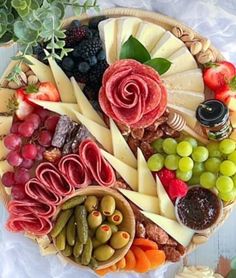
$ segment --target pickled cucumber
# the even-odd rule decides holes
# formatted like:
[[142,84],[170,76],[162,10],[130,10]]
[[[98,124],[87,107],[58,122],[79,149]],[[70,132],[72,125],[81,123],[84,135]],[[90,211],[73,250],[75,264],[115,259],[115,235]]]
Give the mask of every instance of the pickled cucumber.
[[85,199],[86,201],[86,196],[76,196],[66,201],[62,206],[62,210],[65,210],[76,207],[76,206],[81,204],[84,203]]
[[111,237],[112,233],[111,228],[109,225],[103,224],[97,228],[96,233],[96,239],[102,243],[104,243],[108,241]]
[[57,237],[62,230],[65,226],[67,223],[73,212],[73,209],[67,209],[69,210],[62,211],[60,212],[58,217],[57,218],[53,228],[50,234],[51,234],[52,237]]
[[77,240],[76,240],[75,244],[73,248],[73,254],[75,258],[79,257],[82,253],[83,251],[83,244]]
[[94,250],[94,257],[96,260],[101,262],[109,260],[113,255],[115,251],[113,248],[108,245],[103,245],[101,246],[100,246]]
[[102,224],[102,216],[100,212],[95,210],[96,211],[92,211],[89,215],[87,221],[88,219],[88,224],[91,229],[95,229]]
[[61,250],[62,255],[68,257],[72,255],[72,251],[73,251],[71,246],[67,245],[66,246],[65,248],[62,252]]
[[56,238],[55,241],[55,245],[57,249],[61,251],[65,249],[66,245],[66,228],[65,226]]
[[111,247],[115,249],[120,249],[127,245],[130,239],[130,237],[129,233],[128,233],[124,231],[119,231],[115,233],[114,233],[111,238],[110,243]]
[[109,223],[111,223],[115,225],[119,225],[121,224],[123,220],[123,216],[121,212],[119,210],[115,210],[113,214],[107,218]]
[[101,201],[100,205],[101,211],[104,216],[110,216],[114,213],[116,205],[115,200],[112,196],[106,195],[108,196],[104,196]]
[[95,210],[97,210],[98,206],[98,198],[95,196],[88,196],[84,204],[86,209],[89,213]]
[[98,262],[97,261],[93,256],[90,261],[89,266],[90,267],[95,270],[95,268],[96,270],[98,266]]
[[90,262],[92,255],[93,247],[91,238],[88,238],[86,244],[85,243],[84,247],[81,257],[81,264],[84,265],[88,265]]
[[81,243],[85,244],[87,242],[88,238],[88,228],[87,217],[87,213],[85,207],[86,206],[77,206],[75,210],[75,218],[77,225],[77,231],[78,239]]
[[67,242],[70,246],[74,246],[75,242],[76,228],[75,222],[75,218],[74,215],[72,215],[66,227],[66,234]]

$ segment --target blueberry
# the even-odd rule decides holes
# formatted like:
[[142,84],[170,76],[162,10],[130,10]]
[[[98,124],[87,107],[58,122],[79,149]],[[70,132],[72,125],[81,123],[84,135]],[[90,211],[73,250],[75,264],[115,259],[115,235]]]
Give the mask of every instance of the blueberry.
[[79,58],[80,56],[80,49],[79,45],[77,45],[72,52],[72,56],[76,58]]
[[66,71],[72,71],[74,67],[74,62],[72,58],[68,57],[64,57],[62,61],[62,68]]
[[97,60],[96,56],[92,56],[87,59],[91,67],[92,66],[93,66],[97,64]]
[[86,62],[82,62],[78,65],[78,69],[81,73],[85,73],[89,71],[90,67],[90,65]]
[[44,53],[43,47],[39,44],[36,45],[38,46],[34,46],[33,48],[33,52],[35,55],[39,55],[38,54],[43,52]]
[[97,16],[99,17],[92,18],[89,22],[89,28],[93,29],[97,29],[98,28],[98,24],[102,21],[108,18],[105,16]]
[[80,27],[81,23],[79,20],[73,20],[71,23],[69,28],[76,28]]
[[106,55],[104,50],[100,50],[102,51],[99,51],[97,55],[97,59],[100,61],[105,60],[106,56]]

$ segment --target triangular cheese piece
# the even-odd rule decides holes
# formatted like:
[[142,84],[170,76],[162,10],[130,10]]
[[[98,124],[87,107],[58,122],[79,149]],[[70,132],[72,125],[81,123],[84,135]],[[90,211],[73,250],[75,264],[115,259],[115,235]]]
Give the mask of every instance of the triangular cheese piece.
[[149,169],[146,161],[141,150],[138,148],[137,152],[138,168],[138,192],[141,193],[153,196],[157,196],[156,182],[150,170]]
[[79,109],[81,113],[82,114],[91,120],[105,127],[106,127],[106,125],[98,113],[97,113],[80,88],[73,76],[71,79],[71,80],[73,88],[73,91],[79,107]]
[[15,92],[16,91],[11,89],[5,88],[0,88],[0,112],[3,113],[9,112],[9,108],[8,106],[9,102],[13,97],[14,99]]
[[0,161],[6,158],[6,157],[9,152],[9,150],[5,147],[3,138],[1,141],[0,139]]
[[10,131],[12,125],[13,119],[13,117],[11,116],[0,116],[0,136],[7,135]]
[[8,160],[4,160],[0,161],[0,176],[1,178],[3,174],[8,171],[13,171],[13,167],[6,161]]
[[172,220],[160,215],[148,212],[145,212],[141,211],[144,216],[145,216],[165,231],[173,238],[178,242],[184,246],[187,247],[191,241],[192,238],[194,234],[194,232],[188,228],[180,224],[176,221]]
[[160,210],[160,214],[163,216],[173,220],[176,220],[175,212],[175,208],[167,193],[160,180],[158,176],[156,174],[156,181],[157,193],[159,200]]
[[137,168],[137,161],[135,156],[131,150],[127,142],[121,133],[119,129],[116,125],[112,119],[110,119],[110,129],[112,138],[113,152],[114,156],[123,162],[130,166],[134,168]]
[[95,138],[108,152],[112,153],[113,151],[112,146],[112,142],[111,133],[109,129],[103,126],[102,126],[95,122],[82,115],[81,113],[74,111],[78,121],[84,125],[88,130]]
[[[76,103],[76,99],[73,92],[73,87],[70,80],[61,68],[52,57],[48,57],[49,64],[55,80],[58,90],[60,94],[61,100],[62,102],[71,103]],[[45,50],[46,55],[48,56],[50,54]]]
[[148,212],[157,213],[158,215],[159,211],[159,199],[156,197],[143,194],[134,191],[123,189],[119,189],[120,192],[128,199],[136,205],[141,209]]
[[105,158],[118,173],[126,182],[134,191],[137,191],[138,189],[138,175],[137,170],[131,167],[120,160],[119,159],[103,150],[101,150],[102,154]]

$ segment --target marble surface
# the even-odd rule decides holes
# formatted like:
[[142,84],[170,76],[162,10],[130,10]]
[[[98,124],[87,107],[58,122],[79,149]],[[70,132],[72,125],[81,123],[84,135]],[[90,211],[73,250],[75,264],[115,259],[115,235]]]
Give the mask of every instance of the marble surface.
[[[139,8],[150,10],[157,11],[177,19],[192,27],[203,35],[211,39],[212,43],[221,50],[225,57],[236,64],[236,52],[235,48],[236,40],[236,0],[204,0],[138,0],[99,0],[101,8],[105,8],[117,6]],[[37,245],[22,236],[23,235],[9,233],[5,230],[4,225],[7,215],[5,210],[0,204],[0,278],[58,278],[81,277],[92,278],[96,276],[83,270],[67,265],[62,265],[56,256],[41,257]],[[195,264],[208,265],[212,267],[216,267],[218,260],[221,255],[228,258],[233,258],[236,254],[236,239],[235,235],[236,227],[236,211],[234,211],[225,223],[223,227],[218,230],[207,243],[201,246],[186,259],[189,264]],[[143,275],[127,274],[108,275],[107,277],[118,277],[123,278],[140,277],[174,278],[174,272],[179,266],[179,264],[166,267],[158,271]],[[4,49],[0,48],[0,75],[9,62],[10,58],[15,52],[16,48],[12,48]]]

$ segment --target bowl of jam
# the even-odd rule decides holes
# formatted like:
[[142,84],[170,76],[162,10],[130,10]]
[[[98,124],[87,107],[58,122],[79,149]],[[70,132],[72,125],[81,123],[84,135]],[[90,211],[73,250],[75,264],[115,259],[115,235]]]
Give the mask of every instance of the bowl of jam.
[[209,190],[198,186],[194,186],[189,189],[187,194],[183,197],[177,199],[175,207],[176,211],[176,216],[179,223],[193,230],[198,232],[203,231],[212,227],[217,224],[222,215],[223,209],[223,205],[222,201],[218,198],[216,194]]

